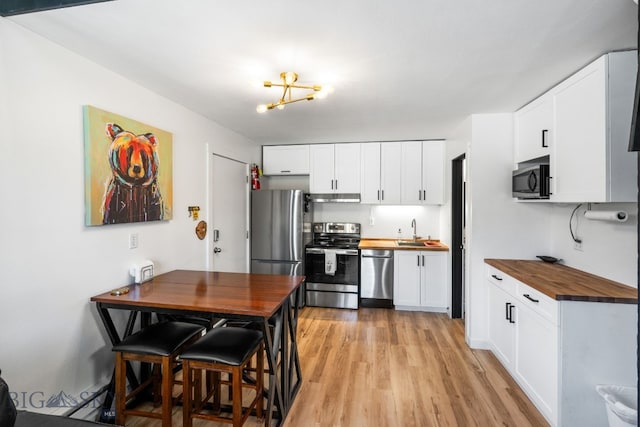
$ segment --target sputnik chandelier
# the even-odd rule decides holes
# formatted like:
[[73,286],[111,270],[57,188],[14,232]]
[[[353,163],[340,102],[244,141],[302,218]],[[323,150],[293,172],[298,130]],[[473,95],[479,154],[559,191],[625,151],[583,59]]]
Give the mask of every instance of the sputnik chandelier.
[[[289,71],[280,73],[280,78],[283,83],[274,83],[270,81],[264,81],[264,87],[283,87],[283,92],[281,97],[277,102],[266,104],[261,104],[257,106],[256,111],[262,113],[275,108],[280,109],[284,109],[285,105],[303,100],[309,100],[324,98],[328,93],[328,88],[323,89],[323,87],[319,85],[304,85],[296,84],[298,77],[297,73]],[[301,97],[294,98],[292,94],[292,89],[304,89],[311,90],[313,91]]]

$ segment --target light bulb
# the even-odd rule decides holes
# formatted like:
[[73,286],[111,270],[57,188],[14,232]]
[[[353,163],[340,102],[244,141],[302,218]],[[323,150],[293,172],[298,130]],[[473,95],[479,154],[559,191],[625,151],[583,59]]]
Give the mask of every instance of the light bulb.
[[285,75],[285,79],[284,77],[285,84],[289,85],[293,84],[297,80],[297,76],[296,73],[292,72],[286,72]]
[[267,105],[263,104],[261,104],[256,107],[256,111],[259,113],[263,113],[267,111]]
[[329,94],[333,92],[333,90],[334,90],[332,86],[323,86],[322,89],[315,93],[317,99],[322,99],[326,98]]
[[276,107],[277,109],[282,110],[285,108],[285,104],[278,104]]

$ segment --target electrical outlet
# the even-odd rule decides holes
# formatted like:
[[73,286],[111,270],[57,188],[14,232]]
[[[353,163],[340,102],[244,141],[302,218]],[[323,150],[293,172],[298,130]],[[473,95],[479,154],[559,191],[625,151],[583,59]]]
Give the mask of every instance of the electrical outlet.
[[583,251],[582,242],[578,242],[574,241],[574,250],[581,251]]
[[139,243],[138,234],[136,233],[131,233],[129,236],[129,248],[132,249],[137,248]]

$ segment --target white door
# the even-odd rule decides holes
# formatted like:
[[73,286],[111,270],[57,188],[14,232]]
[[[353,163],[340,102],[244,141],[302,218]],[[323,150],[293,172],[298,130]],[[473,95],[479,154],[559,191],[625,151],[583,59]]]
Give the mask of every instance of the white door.
[[211,163],[212,191],[210,204],[211,208],[210,224],[208,228],[210,269],[215,271],[234,272],[248,272],[248,197],[249,193],[248,180],[248,164],[213,154]]

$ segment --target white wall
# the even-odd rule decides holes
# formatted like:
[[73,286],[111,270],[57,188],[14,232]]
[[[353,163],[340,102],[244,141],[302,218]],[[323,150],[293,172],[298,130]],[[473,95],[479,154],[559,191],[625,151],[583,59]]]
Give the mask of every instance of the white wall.
[[[44,399],[61,390],[74,397],[84,390],[94,390],[105,382],[112,369],[112,353],[94,306],[89,300],[91,296],[130,282],[127,270],[133,262],[147,258],[155,261],[157,273],[179,268],[205,268],[205,242],[197,239],[194,232],[195,224],[187,215],[187,205],[201,205],[201,215],[207,216],[207,149],[246,162],[259,160],[259,148],[246,139],[26,30],[0,17],[0,120],[2,152],[0,159],[0,193],[3,199],[0,214],[0,281],[3,293],[0,301],[0,369],[14,391],[21,393],[41,392]],[[173,133],[174,218],[170,221],[142,224],[84,227],[84,188],[82,107],[85,103],[147,123]],[[129,233],[139,233],[139,248],[128,249]]]
[[487,332],[487,312],[485,258],[535,259],[535,255],[548,253],[550,246],[548,237],[549,229],[549,216],[544,206],[514,202],[511,196],[511,178],[513,166],[513,115],[509,113],[493,114],[473,115],[471,119],[471,143],[467,159],[467,199],[469,206],[467,221],[467,274],[466,278],[467,310],[466,334],[468,343],[473,347],[485,347]]
[[609,203],[591,205],[591,210],[621,210],[629,212],[629,219],[623,223],[608,222],[585,219],[584,215],[587,205],[580,207],[573,220],[573,230],[577,237],[582,240],[582,251],[576,251],[569,230],[569,219],[573,210],[577,205],[550,205],[547,210],[551,219],[551,255],[563,259],[565,264],[633,287],[637,287],[637,244],[638,208],[637,203]]

